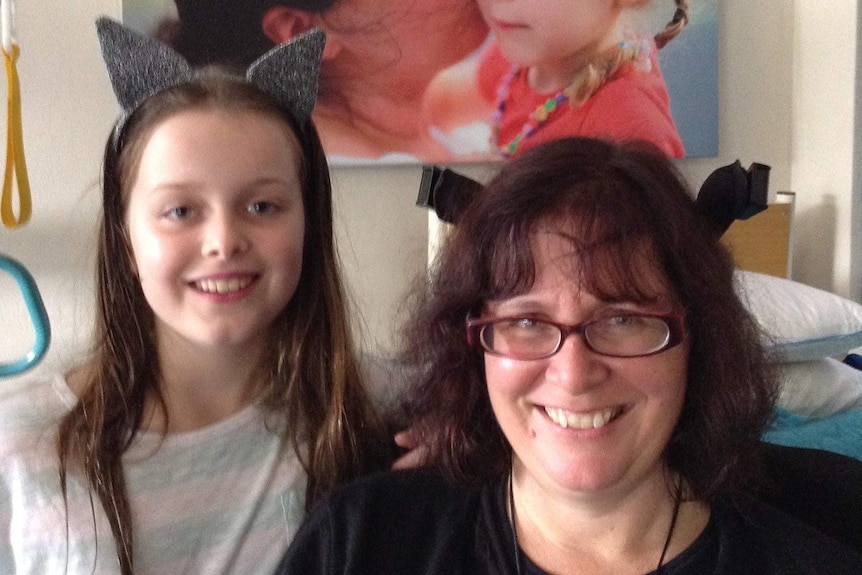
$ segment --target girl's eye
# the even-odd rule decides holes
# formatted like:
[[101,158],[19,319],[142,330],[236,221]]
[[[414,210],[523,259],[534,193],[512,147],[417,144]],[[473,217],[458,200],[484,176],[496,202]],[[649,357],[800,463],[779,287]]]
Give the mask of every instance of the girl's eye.
[[163,217],[170,219],[179,220],[188,218],[191,213],[191,209],[187,206],[176,206],[168,209],[163,212]]
[[277,204],[267,201],[257,201],[259,202],[254,202],[249,205],[248,212],[255,214],[268,214],[275,213],[278,209]]

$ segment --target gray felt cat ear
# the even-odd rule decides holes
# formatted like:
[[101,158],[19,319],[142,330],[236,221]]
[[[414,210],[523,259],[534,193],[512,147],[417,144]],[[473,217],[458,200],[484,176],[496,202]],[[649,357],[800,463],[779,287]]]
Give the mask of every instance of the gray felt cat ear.
[[247,80],[276,99],[279,104],[304,125],[310,120],[318,93],[320,64],[325,44],[325,34],[320,29],[314,29],[272,49],[251,64],[246,73]]
[[186,60],[174,50],[159,41],[136,32],[109,18],[102,17],[97,20],[96,25],[102,53],[114,91],[125,116],[131,113],[147,98],[164,89],[189,81],[193,75],[193,70]]
[[[127,117],[147,98],[167,88],[190,81],[194,76],[194,70],[180,54],[166,45],[148,36],[138,33],[107,17],[100,17],[96,23],[102,53],[113,88],[123,112],[115,127],[115,136],[120,132]],[[318,28],[275,47],[251,64],[246,73],[246,80],[271,96],[303,125],[310,121],[318,91],[320,66],[326,35]]]

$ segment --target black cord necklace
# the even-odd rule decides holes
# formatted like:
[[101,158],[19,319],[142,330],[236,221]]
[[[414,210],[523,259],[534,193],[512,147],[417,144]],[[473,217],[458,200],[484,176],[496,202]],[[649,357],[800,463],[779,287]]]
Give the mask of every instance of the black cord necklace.
[[[510,519],[510,524],[514,545],[514,554],[516,571],[516,575],[521,575],[521,555],[516,524],[516,517],[513,492],[513,471],[510,467],[508,482],[508,495],[507,508]],[[681,501],[681,481],[676,487],[674,501],[674,507],[670,524],[657,567],[654,571],[655,575],[661,575],[664,562],[676,524],[679,512]]]

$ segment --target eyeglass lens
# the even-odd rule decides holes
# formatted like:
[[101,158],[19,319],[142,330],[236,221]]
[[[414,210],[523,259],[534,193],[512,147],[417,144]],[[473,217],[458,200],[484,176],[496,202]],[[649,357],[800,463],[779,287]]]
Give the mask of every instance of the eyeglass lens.
[[511,357],[536,359],[552,355],[558,351],[565,336],[575,332],[582,335],[590,348],[597,353],[622,357],[643,355],[657,352],[668,345],[671,336],[669,324],[661,317],[628,315],[605,318],[576,326],[567,327],[532,319],[507,319],[486,324],[481,330],[480,336],[483,347],[494,353]]

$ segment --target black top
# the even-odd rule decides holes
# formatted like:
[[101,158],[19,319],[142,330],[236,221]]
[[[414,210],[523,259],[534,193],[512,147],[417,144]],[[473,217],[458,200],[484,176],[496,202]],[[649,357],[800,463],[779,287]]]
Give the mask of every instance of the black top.
[[[327,575],[368,574],[382,575],[463,574],[515,574],[514,541],[505,508],[505,479],[480,488],[455,487],[434,470],[414,470],[373,475],[335,490],[311,511],[280,565],[277,574]],[[662,566],[661,575],[822,575],[862,575],[862,556],[847,545],[759,498],[741,494],[716,501],[706,529],[688,549]],[[523,575],[547,575],[521,553]],[[862,526],[862,517],[847,515],[858,519],[854,533]]]
[[761,479],[756,495],[773,506],[808,523],[862,554],[862,462],[847,456],[817,449],[797,448],[763,443]]

